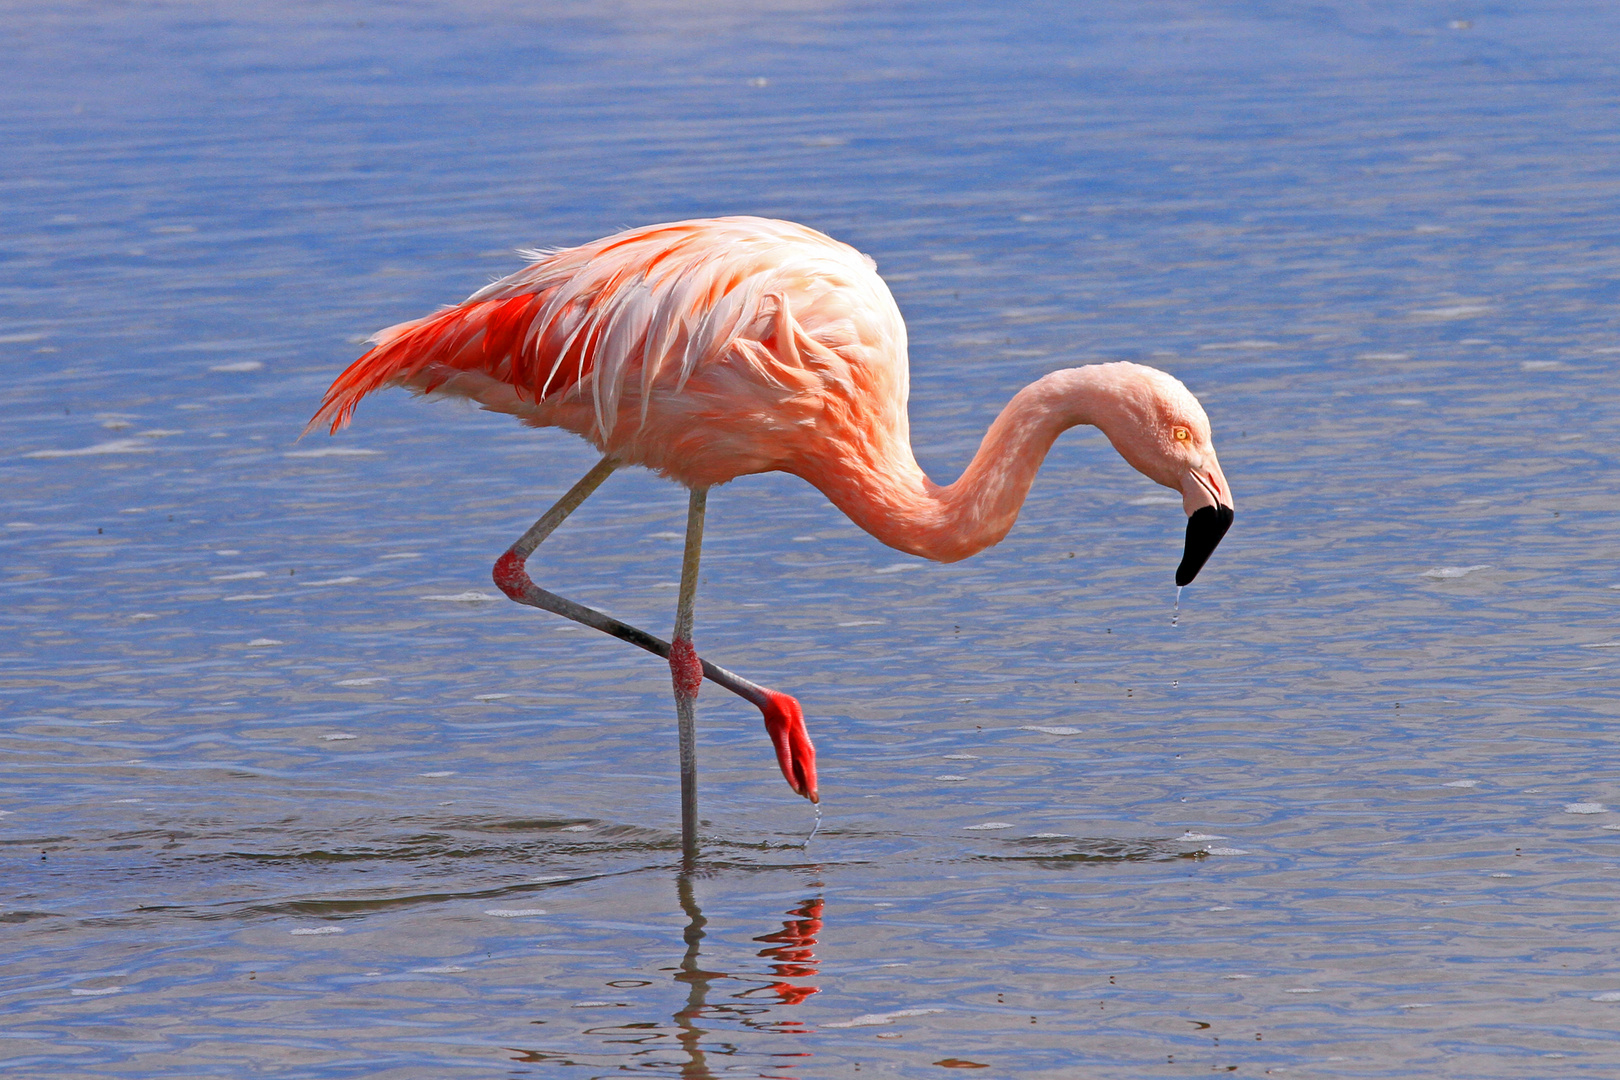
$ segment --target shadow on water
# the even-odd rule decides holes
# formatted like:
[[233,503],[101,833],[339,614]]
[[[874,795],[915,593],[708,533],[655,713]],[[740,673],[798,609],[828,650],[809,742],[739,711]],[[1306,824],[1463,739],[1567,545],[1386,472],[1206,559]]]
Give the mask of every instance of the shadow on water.
[[1188,850],[1185,842],[1099,838],[1084,838],[1032,836],[1006,841],[1007,846],[1016,850],[973,856],[974,861],[996,863],[1028,863],[1044,868],[1059,869],[1082,865],[1158,862],[1203,859],[1208,853],[1202,850]]
[[[645,1049],[629,1052],[630,1060],[617,1063],[615,1071],[643,1073],[667,1069],[683,1078],[710,1080],[719,1074],[741,1075],[734,1061],[711,1066],[710,1057],[734,1058],[741,1050],[716,1027],[704,1027],[704,1023],[728,1022],[779,1034],[804,1030],[800,1020],[762,1020],[772,1006],[796,1006],[821,991],[817,985],[804,982],[820,972],[815,950],[822,927],[823,896],[810,896],[788,911],[779,929],[751,939],[766,946],[756,956],[768,961],[769,975],[713,970],[704,965],[703,944],[707,936],[708,920],[697,900],[694,885],[698,875],[689,863],[676,877],[677,899],[687,920],[682,932],[685,949],[672,977],[687,988],[684,1003],[672,1015],[673,1031],[660,1030],[661,1025],[648,1022],[593,1028],[584,1032],[618,1043],[647,1044]],[[584,1060],[585,1055],[508,1047],[517,1062],[601,1068],[601,1062]],[[756,984],[727,996],[743,1004],[711,1003],[709,995],[726,982]],[[775,1064],[752,1075],[773,1080],[791,1080],[792,1064]],[[666,1059],[669,1034],[681,1051],[679,1060]],[[811,1058],[810,1052],[772,1055]]]
[[[584,818],[516,818],[465,815],[444,818],[291,820],[254,824],[181,822],[73,836],[23,837],[0,841],[0,849],[38,850],[38,859],[19,861],[17,886],[48,916],[50,907],[76,910],[103,924],[137,916],[168,915],[207,920],[289,916],[340,919],[455,902],[499,902],[601,879],[668,870],[680,848],[680,836],[655,828]],[[704,865],[705,873],[805,869],[802,845],[714,842],[727,857]],[[75,867],[95,866],[93,878],[60,872],[65,858]]]
[[[119,829],[96,836],[14,839],[5,846],[42,849],[41,858],[19,866],[23,876],[37,878],[29,892],[43,918],[57,902],[105,926],[133,916],[171,915],[206,920],[252,917],[313,917],[339,920],[445,903],[509,901],[602,879],[669,870],[681,845],[678,835],[663,830],[593,819],[461,816],[383,821],[358,819],[214,826],[190,822],[137,830]],[[1041,836],[989,841],[994,847],[965,852],[957,839],[854,830],[824,832],[822,846],[862,849],[845,858],[807,860],[804,845],[708,838],[709,851],[700,863],[679,862],[685,897],[695,876],[791,870],[820,874],[827,867],[865,865],[874,844],[887,849],[887,862],[1022,864],[1036,870],[1202,858],[1204,853],[1172,840]],[[93,886],[75,875],[60,876],[53,861],[61,853],[97,867]]]

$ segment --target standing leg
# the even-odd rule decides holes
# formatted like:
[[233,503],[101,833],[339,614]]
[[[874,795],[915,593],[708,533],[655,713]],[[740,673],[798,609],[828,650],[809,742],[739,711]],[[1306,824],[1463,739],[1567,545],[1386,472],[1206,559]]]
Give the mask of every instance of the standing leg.
[[705,673],[692,642],[695,603],[706,503],[706,488],[695,488],[690,491],[688,520],[676,617],[669,655],[678,722],[681,789],[683,855],[688,863],[697,858],[697,797],[695,715],[696,700]]
[[[527,572],[526,559],[618,466],[606,455],[496,561],[492,575],[495,584],[513,601],[561,615],[667,659],[673,656],[672,644],[604,613],[538,587]],[[689,617],[685,633],[691,661],[681,661],[681,670],[689,670],[694,660],[703,676],[760,708],[783,774],[794,791],[814,802],[818,800],[815,756],[798,702],[792,696],[770,690],[705,660],[698,660],[690,645],[690,603],[685,604]],[[700,545],[704,493],[694,492]],[[696,585],[696,551],[688,537],[692,592]],[[683,598],[687,595],[683,572]]]

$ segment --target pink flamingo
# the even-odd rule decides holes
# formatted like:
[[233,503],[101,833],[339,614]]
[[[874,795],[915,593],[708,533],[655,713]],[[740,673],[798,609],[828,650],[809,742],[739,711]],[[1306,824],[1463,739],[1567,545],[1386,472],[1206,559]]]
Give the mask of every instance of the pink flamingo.
[[[384,385],[467,398],[533,426],[560,426],[596,445],[604,457],[495,563],[493,580],[512,600],[563,615],[665,657],[671,666],[680,732],[683,833],[690,854],[696,837],[695,698],[705,677],[759,707],[784,776],[794,792],[818,802],[814,753],[798,702],[699,658],[691,642],[706,490],[742,475],[779,470],[804,478],[863,529],[891,548],[941,562],[962,560],[1000,541],[1010,530],[1047,450],[1063,430],[1083,423],[1099,427],[1130,466],[1181,495],[1189,521],[1177,586],[1191,582],[1233,520],[1233,499],[1217,460],[1205,411],[1180,382],[1157,369],[1121,362],[1054,371],[1019,391],[993,423],[963,476],[951,485],[935,485],[918,466],[909,443],[907,338],[901,314],[870,258],[812,229],[785,221],[732,217],[646,226],[570,249],[530,252],[534,262],[446,310],[379,331],[371,348],[335,379],[309,426],[345,427],[361,398]],[[537,587],[524,568],[527,557],[615,468],[642,465],[689,488],[689,525],[671,643]]]

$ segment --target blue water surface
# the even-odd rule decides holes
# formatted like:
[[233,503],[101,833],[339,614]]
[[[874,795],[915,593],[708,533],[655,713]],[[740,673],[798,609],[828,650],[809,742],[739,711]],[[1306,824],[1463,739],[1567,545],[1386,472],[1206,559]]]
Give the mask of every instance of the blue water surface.
[[[981,1077],[1611,1077],[1620,1073],[1617,477],[1620,236],[1620,9],[1587,3],[1193,0],[1073,4],[607,3],[25,3],[0,3],[0,572],[5,596],[0,658],[0,1064],[14,1077],[927,1077],[982,1065]],[[1056,445],[1010,538],[967,563],[934,566],[882,547],[793,477],[748,477],[712,493],[696,639],[706,655],[802,699],[822,756],[823,828],[784,786],[753,710],[712,690],[700,702],[703,862],[682,873],[668,669],[636,650],[498,597],[489,563],[596,459],[574,437],[395,392],[367,400],[349,432],[297,438],[326,386],[376,328],[424,314],[523,264],[514,248],[576,244],[632,224],[736,212],[801,220],[873,255],[909,321],[917,454],[937,480],[954,479],[1009,396],[1051,369],[1124,358],[1170,370],[1205,401],[1237,503],[1237,524],[1171,619],[1181,508],[1083,428]],[[536,556],[537,577],[565,594],[666,634],[680,559],[685,494],[630,470],[613,478]]]

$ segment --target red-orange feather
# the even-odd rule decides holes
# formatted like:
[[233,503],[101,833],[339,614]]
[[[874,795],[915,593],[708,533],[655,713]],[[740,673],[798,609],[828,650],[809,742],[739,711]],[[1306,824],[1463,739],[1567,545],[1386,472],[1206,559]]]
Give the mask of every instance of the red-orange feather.
[[[480,290],[458,306],[378,332],[373,347],[335,379],[309,426],[345,427],[363,396],[391,384],[467,397],[541,425],[562,424],[606,448],[616,430],[620,401],[635,401],[641,427],[660,423],[656,403],[675,401],[697,371],[714,371],[707,394],[733,399],[740,416],[771,408],[777,392],[791,385],[801,390],[823,378],[844,385],[839,372],[853,359],[834,354],[860,337],[867,346],[897,352],[893,391],[904,397],[904,328],[891,298],[868,260],[852,249],[801,226],[749,217],[665,224],[636,229],[575,248],[535,253],[531,265]],[[672,427],[663,437],[691,440],[693,418],[709,407],[695,398],[661,420]],[[747,369],[736,377],[756,380],[765,397],[750,404],[748,387],[727,381],[721,370],[732,363]],[[802,370],[808,348],[827,369],[813,376]],[[588,429],[577,406],[591,410]],[[649,437],[647,447],[658,450],[663,444]]]
[[565,393],[589,373],[593,355],[590,341],[575,341],[563,356],[548,348],[550,334],[529,335],[544,294],[528,294],[493,300],[467,302],[417,321],[390,328],[378,335],[378,343],[349,366],[330,386],[311,426],[328,419],[333,433],[346,425],[362,397],[384,386],[412,381],[427,368],[436,369],[421,388],[429,394],[457,371],[479,371],[509,384],[534,400]]

